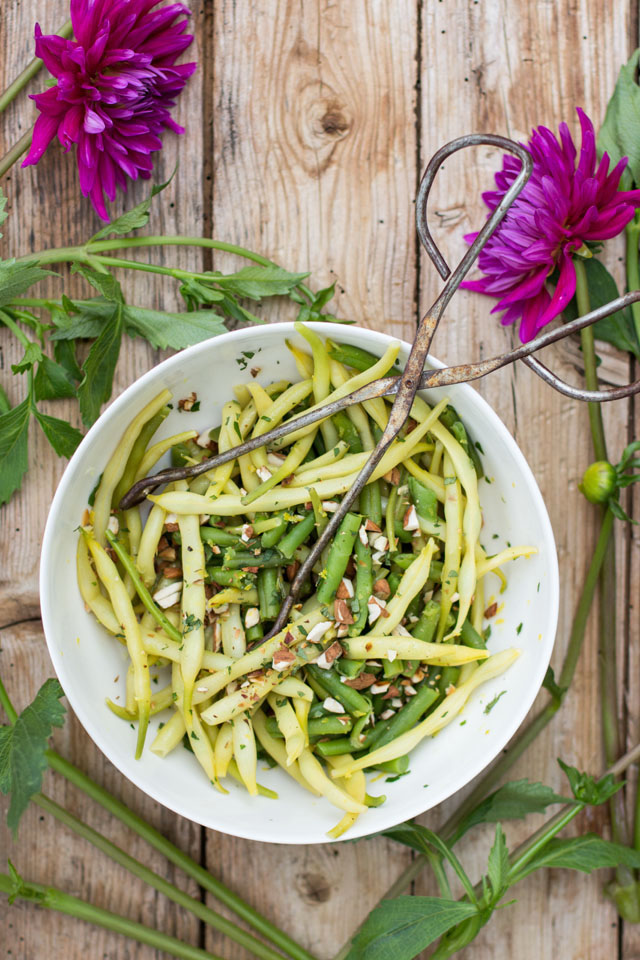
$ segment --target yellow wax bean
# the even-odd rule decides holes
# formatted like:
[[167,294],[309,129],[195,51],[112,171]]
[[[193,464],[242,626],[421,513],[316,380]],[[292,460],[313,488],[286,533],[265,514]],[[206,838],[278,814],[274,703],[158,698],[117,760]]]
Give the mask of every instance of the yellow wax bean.
[[299,723],[293,708],[287,699],[278,692],[268,694],[267,700],[273,711],[279,728],[285,739],[285,746],[287,757],[287,766],[297,760],[306,745],[306,738],[304,732]]
[[357,801],[330,779],[325,773],[320,763],[308,748],[303,750],[298,762],[302,775],[316,790],[337,807],[349,813],[364,813],[367,808],[365,804]]
[[[308,723],[308,719],[310,710],[312,704],[310,700],[293,697],[291,701],[295,712],[296,717],[304,735],[304,745],[309,746]],[[295,677],[286,679],[295,680]],[[280,684],[279,691],[281,686]]]
[[229,765],[233,757],[233,727],[231,723],[225,723],[217,728],[218,734],[215,742],[214,753],[216,771],[219,778],[225,778]]
[[389,743],[354,761],[350,764],[342,764],[331,772],[333,777],[352,775],[356,771],[395,759],[408,753],[416,747],[425,737],[433,735],[453,720],[460,712],[475,689],[483,683],[503,673],[519,657],[519,651],[512,648],[491,656],[480,665],[465,683],[460,684],[428,717],[412,729],[401,735]]
[[258,418],[266,413],[273,404],[273,401],[264,388],[256,380],[249,382],[246,386],[255,404]]
[[135,475],[135,482],[149,475],[150,472],[163,455],[175,445],[185,443],[189,440],[194,439],[198,436],[198,432],[194,430],[189,430],[177,434],[159,441],[152,446],[146,451],[141,460],[137,471]]
[[266,729],[266,719],[262,710],[258,709],[252,715],[252,722],[255,735],[263,748],[276,762],[279,766],[301,786],[315,796],[319,796],[319,792],[307,782],[301,773],[297,761],[288,766],[285,747],[283,741],[272,737]]
[[221,615],[221,626],[222,646],[223,652],[231,661],[236,660],[246,652],[246,641],[245,632],[240,612],[240,605],[232,603],[226,613]]
[[80,533],[78,540],[76,560],[78,584],[83,601],[89,608],[100,623],[112,634],[119,634],[121,629],[110,601],[100,590],[97,574],[93,569],[89,557],[89,551],[84,533]]
[[404,573],[393,597],[388,604],[386,611],[388,616],[379,618],[374,624],[370,632],[370,636],[382,636],[393,633],[394,629],[401,623],[407,608],[413,599],[424,587],[429,577],[431,562],[435,547],[435,542],[431,538],[428,543]]
[[264,481],[243,499],[243,504],[248,505],[291,475],[300,466],[310,450],[316,435],[316,430],[294,444],[282,464],[268,479]]
[[[364,450],[373,450],[375,443],[366,412],[360,404],[355,404],[347,408],[346,412],[354,425],[359,435]],[[331,358],[330,367],[330,373],[333,386],[337,388],[342,386],[351,379],[351,375],[347,371],[343,364]]]
[[454,595],[457,589],[461,555],[462,539],[462,532],[460,524],[460,501],[461,489],[448,453],[443,458],[443,468],[446,494],[444,506],[445,522],[445,537],[440,614],[437,634],[437,638],[440,642],[444,636],[446,627],[446,621],[452,606]]
[[136,752],[136,759],[140,757],[143,749],[149,717],[151,693],[147,656],[142,643],[142,633],[125,586],[118,573],[116,566],[104,549],[95,539],[89,539],[88,546],[93,557],[97,572],[109,595],[116,618],[122,626],[134,674],[135,697],[138,716],[138,734]]
[[258,593],[256,588],[242,589],[230,587],[220,591],[211,598],[208,602],[209,606],[214,610],[223,605],[229,603],[241,603],[250,605],[254,605],[258,603]]
[[145,585],[150,588],[156,580],[155,563],[155,557],[159,541],[163,533],[166,511],[155,503],[149,514],[141,535],[136,563],[137,568]]
[[[467,662],[487,659],[489,655],[488,651],[451,643],[443,644],[424,641],[402,635],[395,635],[382,637],[369,634],[342,641],[345,648],[345,658],[354,660],[369,659],[399,659],[417,660],[436,665],[459,665]],[[390,658],[389,654],[396,655]]]
[[[253,710],[259,703],[278,683],[281,678],[277,671],[271,670],[264,676],[250,683],[247,687],[243,687],[217,700],[204,710],[201,715],[204,722],[211,725],[218,725],[225,722],[231,721],[249,711]],[[222,678],[228,683],[228,672],[227,678]]]
[[[366,779],[363,772],[359,771],[349,778],[341,778],[337,780],[337,784],[359,803],[364,803],[366,794]],[[356,821],[359,815],[355,813],[346,813],[335,827],[328,831],[328,835],[335,840],[344,834]],[[328,765],[335,768],[338,760],[343,761],[354,759],[348,753],[339,757],[327,757]]]
[[408,458],[403,461],[403,464],[411,475],[417,479],[434,493],[440,502],[444,503],[445,497],[445,486],[442,478],[436,476],[420,467],[412,459]]
[[[218,442],[219,453],[226,452],[242,441],[239,431],[238,420],[241,409],[239,404],[231,400],[223,405],[221,417],[221,424]],[[233,460],[221,465],[212,471],[208,471],[206,475],[210,483],[205,495],[209,499],[219,496],[222,492],[227,482],[231,479],[237,462]]]
[[95,538],[100,545],[105,545],[105,531],[107,527],[111,510],[113,493],[124,472],[129,456],[142,427],[170,401],[172,395],[168,390],[164,390],[144,407],[134,418],[126,429],[115,450],[105,468],[95,497],[93,510],[94,516],[93,528]]
[[501,566],[505,563],[523,556],[527,557],[539,552],[535,546],[520,546],[518,547],[510,547],[491,557],[486,557],[478,563],[478,577],[483,577],[490,572],[497,572],[497,568]]
[[256,779],[257,769],[257,753],[254,733],[250,720],[245,716],[239,716],[233,719],[233,753],[242,781],[250,795],[256,796],[258,792]]
[[312,689],[300,679],[297,677],[286,677],[278,686],[278,693],[283,696],[297,698],[310,703],[313,701],[314,694]]
[[[302,323],[296,322],[295,329],[311,345],[314,367],[312,376],[314,399],[317,404],[325,400],[331,390],[330,367],[330,359],[324,341],[313,331],[305,327]],[[320,430],[322,434],[325,446],[328,449],[335,445],[338,439],[338,433],[331,420],[326,420],[320,423]]]
[[287,347],[292,354],[294,358],[299,375],[304,379],[310,379],[313,374],[313,359],[311,355],[299,348],[289,340],[285,338],[285,343]]
[[176,706],[182,714],[191,747],[196,758],[202,767],[211,783],[221,790],[216,774],[213,747],[205,732],[198,711],[190,707],[188,718],[185,712],[184,695],[184,685],[180,663],[172,663],[172,683]]
[[186,727],[182,713],[177,709],[171,717],[158,732],[152,743],[150,748],[152,752],[161,757],[165,757],[169,753],[181,743],[186,731]]
[[[180,516],[178,520],[181,537],[181,554],[183,574],[183,585],[181,606],[182,620],[181,626],[183,639],[180,663],[184,690],[184,712],[188,731],[190,732],[191,704],[195,680],[201,668],[204,649],[204,622],[206,607],[204,580],[206,574],[204,548],[201,540],[199,519],[194,516]],[[180,485],[186,486],[185,481],[179,481]]]
[[296,476],[299,477],[308,472],[313,472],[326,465],[332,464],[342,459],[349,450],[349,446],[345,441],[339,440],[335,447],[313,460],[302,463],[296,471]]

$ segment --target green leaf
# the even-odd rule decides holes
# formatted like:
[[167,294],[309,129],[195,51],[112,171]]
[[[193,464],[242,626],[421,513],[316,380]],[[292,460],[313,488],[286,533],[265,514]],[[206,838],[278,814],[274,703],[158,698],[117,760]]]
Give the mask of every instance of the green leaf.
[[54,727],[60,727],[64,724],[65,707],[59,702],[64,693],[57,679],[48,679],[40,689],[32,703],[23,710],[13,726],[0,726],[0,793],[12,795],[7,818],[8,825],[15,835],[20,819],[32,796],[40,791],[43,773],[47,766],[45,754],[47,743]]
[[542,686],[548,691],[555,703],[561,704],[562,700],[567,689],[567,687],[560,686],[555,680],[554,669],[548,666]]
[[335,282],[329,286],[318,291],[314,295],[310,305],[313,310],[318,312],[334,297],[335,293],[336,282]]
[[132,336],[138,334],[146,339],[156,348],[163,349],[168,347],[178,350],[227,332],[223,319],[212,310],[205,310],[181,313],[170,313],[126,305],[124,309],[124,319],[127,332]]
[[123,312],[122,305],[116,304],[113,310],[112,317],[93,344],[83,366],[84,377],[78,388],[78,396],[81,415],[84,424],[89,427],[98,417],[101,405],[111,398],[114,374],[119,355],[123,330]]
[[42,400],[74,397],[76,393],[75,387],[66,369],[58,363],[44,355],[38,364],[37,371],[34,379],[35,399]]
[[[625,175],[627,182],[632,178],[636,184],[640,184],[640,88],[636,81],[636,75],[640,50],[636,50],[626,64],[622,66],[613,94],[608,103],[604,121],[598,135],[597,144],[600,153],[608,152],[612,167],[623,157],[627,156],[629,160],[628,170],[631,176]],[[628,182],[622,185],[628,187]]]
[[131,210],[125,213],[114,221],[103,228],[94,235],[88,243],[107,237],[112,234],[119,235],[127,234],[146,225],[149,219],[151,205],[153,198],[170,184],[177,170],[177,165],[170,178],[162,184],[153,186],[149,197]]
[[46,415],[35,408],[34,414],[50,444],[59,456],[70,458],[82,439],[82,433],[65,420]]
[[575,799],[588,805],[599,805],[605,802],[623,786],[623,782],[616,782],[615,778],[610,774],[596,781],[593,776],[580,772],[576,768],[566,764],[559,757],[557,762],[567,777]]
[[48,336],[53,341],[57,341],[81,339],[92,339],[100,335],[105,325],[113,316],[114,310],[114,302],[103,297],[96,297],[91,299],[73,302],[63,297],[65,307],[64,311],[57,311],[52,317],[57,329]]
[[506,783],[483,801],[465,818],[457,829],[453,843],[471,828],[482,823],[497,823],[507,820],[521,819],[532,813],[543,813],[549,805],[566,802],[566,798],[556,794],[551,788],[539,782],[532,782],[526,779]]
[[107,272],[101,272],[95,269],[82,265],[78,265],[76,271],[86,278],[92,286],[108,301],[115,303],[124,303],[124,299],[121,287],[119,283],[111,273]]
[[411,960],[448,930],[477,913],[476,908],[468,903],[432,897],[402,896],[395,899],[383,901],[369,916],[355,938],[346,960]]
[[21,374],[33,368],[34,364],[43,359],[43,353],[39,345],[33,341],[29,341],[22,359],[16,364],[11,365],[12,372],[15,374]]
[[0,416],[0,505],[6,503],[15,491],[20,487],[22,478],[28,468],[28,430],[31,411],[31,399],[27,398],[17,406]]
[[41,269],[35,261],[29,261],[17,263],[14,258],[0,261],[0,307],[8,304],[24,293],[34,284],[46,277],[52,275],[51,271]]
[[504,833],[499,823],[496,827],[494,843],[489,854],[487,875],[491,888],[494,902],[498,901],[509,886],[509,856]]
[[78,364],[76,356],[76,344],[72,341],[63,341],[65,340],[54,343],[54,356],[57,362],[66,372],[70,381],[74,381],[78,382],[82,379],[83,375],[82,371]]
[[590,833],[579,837],[550,840],[529,863],[526,868],[527,873],[543,867],[573,869],[588,873],[595,869],[616,867],[622,865],[632,868],[640,868],[640,852],[620,844],[605,840],[595,834]]
[[[596,339],[609,343],[622,351],[631,353],[640,360],[640,349],[629,309],[624,309],[593,324],[592,329]],[[587,277],[591,309],[595,309],[620,296],[615,280],[603,264],[594,257],[583,261]],[[578,315],[574,300],[564,314],[569,321]]]
[[211,279],[223,289],[236,295],[258,301],[263,297],[288,294],[292,288],[307,277],[309,273],[291,273],[276,265],[260,266],[255,265],[246,267],[231,275],[211,274]]
[[[0,188],[0,226],[6,220],[8,216],[8,212],[6,210],[6,206],[8,202],[8,198],[4,194],[2,188]],[[3,236],[0,232],[0,238]]]
[[423,826],[409,821],[391,828],[382,834],[396,840],[422,853],[432,854],[434,849],[450,863],[469,898],[473,903],[477,900],[472,884],[456,855],[448,844],[434,832]]

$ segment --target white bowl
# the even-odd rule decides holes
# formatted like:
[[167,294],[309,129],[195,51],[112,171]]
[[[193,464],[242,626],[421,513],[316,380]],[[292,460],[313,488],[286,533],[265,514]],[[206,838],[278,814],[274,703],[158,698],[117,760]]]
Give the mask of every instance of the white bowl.
[[[110,638],[85,608],[76,584],[75,561],[77,530],[86,501],[117,442],[133,415],[163,388],[171,390],[176,400],[195,390],[202,403],[197,413],[179,413],[175,408],[157,433],[158,439],[188,428],[203,430],[217,423],[223,402],[232,396],[232,385],[249,380],[249,368],[259,366],[258,381],[264,384],[283,378],[300,379],[284,339],[297,337],[290,322],[238,330],[193,346],[160,364],[128,388],[103,414],[78,447],[55,493],[44,536],[40,580],[43,623],[51,658],[71,706],[91,738],[121,772],[156,801],[203,826],[248,839],[294,844],[327,842],[326,832],[340,819],[340,812],[323,799],[314,799],[279,769],[268,770],[259,762],[259,780],[277,791],[280,799],[252,798],[232,781],[227,797],[211,787],[192,755],[180,747],[163,760],[146,749],[141,760],[134,760],[135,732],[106,708],[105,696],[123,695],[127,652]],[[492,554],[508,543],[537,545],[539,554],[508,565],[508,587],[499,599],[501,609],[493,621],[489,649],[493,652],[516,645],[523,653],[508,672],[478,689],[461,715],[434,738],[422,743],[411,755],[410,773],[389,784],[382,775],[370,787],[370,793],[387,795],[386,803],[363,814],[344,839],[375,833],[441,804],[476,776],[500,753],[526,716],[541,685],[551,655],[558,615],[558,570],[554,540],[547,512],[530,468],[505,426],[484,400],[468,384],[447,388],[447,393],[475,440],[482,445],[484,469],[491,481],[479,483],[484,519],[482,542]],[[337,341],[362,347],[380,356],[392,338],[382,333],[350,326],[314,322],[310,328]],[[506,691],[487,716],[484,708],[502,691]],[[159,720],[153,718],[147,743],[151,742]],[[404,343],[400,356],[404,362],[410,347]],[[432,391],[440,400],[443,391]]]

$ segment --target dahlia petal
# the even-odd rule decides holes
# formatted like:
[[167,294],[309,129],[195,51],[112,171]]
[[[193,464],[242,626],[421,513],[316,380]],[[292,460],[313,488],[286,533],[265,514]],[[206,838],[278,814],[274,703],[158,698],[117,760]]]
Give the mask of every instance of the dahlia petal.
[[99,134],[105,129],[106,125],[104,121],[97,112],[88,108],[85,112],[84,123],[84,129],[87,134]]
[[84,108],[80,105],[74,105],[65,113],[64,118],[58,130],[58,136],[61,143],[66,150],[69,150],[72,144],[77,142],[80,134],[80,130],[84,119]]
[[566,248],[562,253],[559,265],[560,271],[557,283],[549,304],[540,316],[537,322],[535,331],[536,333],[563,311],[575,294],[576,286],[576,277],[575,266],[570,251]]
[[521,323],[519,329],[519,335],[522,343],[526,343],[533,339],[536,335],[540,328],[539,319],[546,312],[551,298],[545,288],[537,297],[531,299],[524,304]]
[[27,155],[20,166],[24,167],[30,165],[35,164],[39,161],[57,132],[59,121],[58,117],[48,116],[42,112],[35,122],[31,147]]

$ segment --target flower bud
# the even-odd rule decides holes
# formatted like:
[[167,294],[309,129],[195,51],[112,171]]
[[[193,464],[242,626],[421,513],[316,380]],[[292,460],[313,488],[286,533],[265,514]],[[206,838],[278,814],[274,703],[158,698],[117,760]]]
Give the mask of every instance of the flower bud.
[[617,474],[614,466],[607,461],[596,461],[589,466],[585,472],[579,488],[588,501],[595,503],[605,503],[617,492]]

